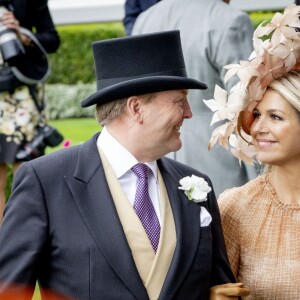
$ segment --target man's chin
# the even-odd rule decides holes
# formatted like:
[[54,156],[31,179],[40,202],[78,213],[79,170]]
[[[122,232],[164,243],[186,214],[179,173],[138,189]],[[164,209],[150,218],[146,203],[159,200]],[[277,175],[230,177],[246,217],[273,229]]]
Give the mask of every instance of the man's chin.
[[180,150],[182,146],[182,144],[181,140],[177,143],[179,144],[174,145],[174,146],[172,150],[169,152],[175,152]]

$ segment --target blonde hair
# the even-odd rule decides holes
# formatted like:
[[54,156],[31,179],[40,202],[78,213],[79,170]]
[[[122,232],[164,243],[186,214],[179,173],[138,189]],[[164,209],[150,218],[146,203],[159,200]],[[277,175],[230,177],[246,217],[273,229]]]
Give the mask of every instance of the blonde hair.
[[300,75],[299,71],[292,71],[281,77],[280,78],[275,80],[269,84],[268,88],[269,88],[277,92],[285,98],[290,104],[292,106],[299,112],[300,112]]

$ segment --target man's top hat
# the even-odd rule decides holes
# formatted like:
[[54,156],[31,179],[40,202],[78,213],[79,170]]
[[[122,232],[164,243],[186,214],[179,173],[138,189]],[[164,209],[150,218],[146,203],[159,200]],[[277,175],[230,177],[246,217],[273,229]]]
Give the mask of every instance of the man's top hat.
[[93,94],[81,102],[81,107],[87,107],[96,104],[100,104],[131,96],[170,90],[189,89],[207,89],[207,84],[187,77],[180,39],[180,32],[177,30],[157,33],[145,34],[94,42],[92,45],[95,63],[97,86],[97,92]]

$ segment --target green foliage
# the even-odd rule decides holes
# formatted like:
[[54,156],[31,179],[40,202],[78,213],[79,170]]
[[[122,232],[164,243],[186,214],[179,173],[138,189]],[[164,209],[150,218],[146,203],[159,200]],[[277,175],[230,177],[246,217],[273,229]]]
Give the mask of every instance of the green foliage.
[[95,107],[93,106],[87,108],[83,108],[80,106],[80,102],[96,91],[96,83],[90,83],[84,84],[80,83],[76,85],[50,84],[46,85],[47,105],[47,112],[48,118],[52,120],[56,119],[60,119],[82,117],[94,117],[95,113]]
[[70,25],[58,26],[57,29],[61,39],[61,43],[57,52],[50,55],[50,59],[52,70],[52,72],[47,83],[76,84],[80,82],[85,83],[90,83],[94,81],[95,75],[94,64],[91,43],[95,41],[125,36],[125,32],[122,23],[117,22],[115,23],[83,24],[77,25]]
[[12,166],[10,165],[8,165],[7,182],[5,190],[6,199],[8,199],[8,198],[10,194],[12,183],[13,174],[12,170]]
[[258,25],[262,23],[263,22],[269,23],[273,17],[275,13],[276,12],[270,11],[255,11],[257,12],[253,12],[249,13],[249,16],[252,22],[255,29],[259,26]]
[[[61,44],[57,52],[50,55],[50,59],[52,68],[52,72],[48,81],[49,84],[57,83],[70,85],[74,85],[80,83],[92,83],[95,78],[95,74],[93,57],[91,43],[95,41],[125,36],[125,31],[122,22],[113,22],[111,23],[81,24],[77,25],[68,25],[56,26],[61,39]],[[275,13],[271,11],[259,11],[257,12],[250,12],[249,15],[255,28],[262,22],[266,20],[269,22]]]

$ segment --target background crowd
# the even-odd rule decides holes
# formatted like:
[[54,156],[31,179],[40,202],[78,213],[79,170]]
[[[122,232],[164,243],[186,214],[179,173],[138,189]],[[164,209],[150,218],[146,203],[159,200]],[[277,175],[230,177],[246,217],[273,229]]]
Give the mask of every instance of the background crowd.
[[[0,10],[1,14],[1,44],[0,67],[2,78],[12,69],[14,69],[10,79],[5,81],[1,80],[0,101],[1,106],[0,111],[0,189],[0,222],[1,224],[3,210],[6,200],[5,195],[5,191],[7,175],[7,164],[12,164],[14,173],[21,162],[44,154],[44,148],[34,148],[35,154],[30,156],[31,151],[25,149],[38,133],[38,126],[41,122],[46,123],[45,100],[44,84],[49,66],[48,67],[44,51],[49,53],[54,52],[58,49],[60,42],[59,37],[53,23],[47,4],[47,0],[35,1],[6,0],[1,2]],[[13,33],[17,34],[14,39],[10,38]],[[25,153],[19,153],[23,149]],[[25,28],[30,32],[24,31]]]

